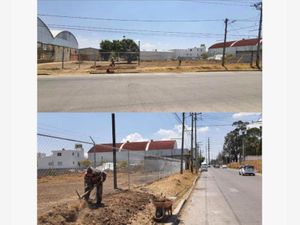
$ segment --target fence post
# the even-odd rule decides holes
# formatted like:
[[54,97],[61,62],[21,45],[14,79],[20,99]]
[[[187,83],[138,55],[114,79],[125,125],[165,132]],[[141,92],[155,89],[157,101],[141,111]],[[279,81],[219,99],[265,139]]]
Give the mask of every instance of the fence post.
[[128,188],[130,191],[130,152],[131,151],[127,150],[128,154],[128,167],[127,165],[128,169],[127,167],[128,175]]
[[62,69],[64,69],[64,48],[63,46],[62,55]]
[[96,72],[96,54],[94,54],[94,69]]
[[78,52],[78,69],[80,69],[80,52]]

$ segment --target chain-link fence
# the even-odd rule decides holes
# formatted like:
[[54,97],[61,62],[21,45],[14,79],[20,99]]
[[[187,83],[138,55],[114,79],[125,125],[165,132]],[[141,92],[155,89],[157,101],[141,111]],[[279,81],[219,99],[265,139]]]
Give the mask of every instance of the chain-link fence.
[[[38,193],[38,213],[45,212],[58,202],[63,201],[71,201],[78,198],[75,192],[84,193],[84,175],[88,166],[92,166],[107,173],[107,178],[104,184],[103,194],[105,195],[113,192],[115,187],[114,184],[114,173],[112,145],[99,145],[94,144],[93,140],[89,141],[87,136],[86,140],[80,140],[38,133],[37,137],[38,145],[37,160],[37,171],[38,179],[37,183]],[[144,185],[175,173],[180,173],[180,149],[161,150],[157,149],[146,150],[122,149],[120,142],[116,148],[116,163],[117,187],[125,190]],[[97,146],[105,146],[105,151],[98,151]]]

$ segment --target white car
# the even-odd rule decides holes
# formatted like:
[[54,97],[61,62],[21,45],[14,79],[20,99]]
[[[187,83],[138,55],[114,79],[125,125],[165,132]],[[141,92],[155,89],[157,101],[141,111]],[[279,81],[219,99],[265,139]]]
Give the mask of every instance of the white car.
[[225,165],[222,165],[222,168],[225,169],[227,168],[227,165],[223,164]]
[[255,171],[254,166],[250,165],[242,165],[239,170],[239,175],[244,175],[242,176],[247,175],[251,175],[255,176]]

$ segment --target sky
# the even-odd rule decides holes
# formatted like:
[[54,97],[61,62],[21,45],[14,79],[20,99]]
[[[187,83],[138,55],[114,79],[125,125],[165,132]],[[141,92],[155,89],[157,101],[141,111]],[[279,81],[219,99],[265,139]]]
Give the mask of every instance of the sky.
[[[112,143],[111,118],[111,113],[38,113],[38,133],[84,141],[91,142],[90,136],[97,144]],[[116,123],[116,142],[133,141],[158,140],[176,140],[179,149],[181,146],[181,123],[174,113],[115,113]],[[239,120],[251,122],[256,121],[261,117],[261,113],[244,113],[203,113],[197,122],[197,138],[200,143],[200,147],[203,153],[207,144],[207,139],[210,138],[211,154],[211,159],[215,158],[222,149],[224,140],[227,133],[233,129],[232,123]],[[59,150],[63,148],[68,149],[73,149],[75,142],[64,141],[45,137],[38,136],[38,151],[49,155],[52,150]],[[190,148],[190,135],[185,135],[185,147]],[[191,126],[191,120],[187,112],[186,125],[188,130]],[[84,144],[85,153],[93,146],[88,144]],[[182,114],[177,113],[181,120]]]
[[[63,30],[69,30],[75,35],[79,43],[79,47],[92,47],[99,48],[99,43],[103,40],[111,40],[122,39],[123,36],[141,42],[141,50],[168,50],[178,48],[182,48],[199,47],[202,43],[208,47],[216,42],[222,42],[224,37],[224,19],[229,18],[228,32],[228,36],[227,40],[238,40],[244,38],[256,37],[257,33],[259,16],[259,11],[250,6],[260,0],[167,0],[94,0],[38,0],[38,16],[47,24],[54,35]],[[119,21],[124,19],[129,20],[140,20],[138,21]],[[154,31],[163,31],[164,33],[158,32],[149,32],[149,30]],[[167,32],[180,32],[178,33],[166,33]]]

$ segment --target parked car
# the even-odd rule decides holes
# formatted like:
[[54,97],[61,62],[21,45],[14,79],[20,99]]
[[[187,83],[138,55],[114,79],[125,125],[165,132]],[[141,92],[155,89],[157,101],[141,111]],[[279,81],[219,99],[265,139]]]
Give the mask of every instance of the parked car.
[[213,167],[218,168],[220,168],[220,166],[221,165],[217,164]]
[[244,175],[242,176],[247,175],[251,175],[255,176],[255,171],[254,166],[250,165],[242,165],[239,170],[239,175]]
[[207,172],[208,170],[208,169],[207,165],[201,165],[200,171],[203,172]]
[[227,169],[227,165],[223,164],[222,167],[223,169]]

